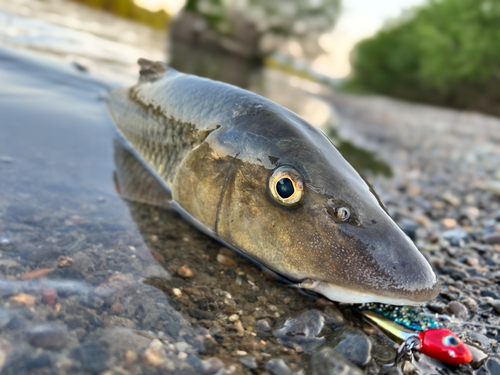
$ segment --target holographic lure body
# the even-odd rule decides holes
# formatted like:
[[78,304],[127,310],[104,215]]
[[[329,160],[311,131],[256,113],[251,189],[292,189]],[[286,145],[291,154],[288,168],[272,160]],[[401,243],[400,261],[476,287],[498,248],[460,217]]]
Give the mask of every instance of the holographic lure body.
[[372,311],[381,316],[398,324],[415,331],[423,331],[431,329],[436,329],[445,327],[442,324],[431,318],[423,315],[414,308],[407,306],[398,306],[375,303],[368,303],[366,304],[356,305],[355,309],[362,311]]
[[380,329],[393,340],[404,345],[411,343],[412,347],[424,354],[430,357],[446,363],[457,365],[472,362],[472,354],[468,347],[454,333],[447,329],[437,322],[429,318],[419,316],[416,311],[402,307],[388,306],[373,306],[369,309],[361,310],[361,314],[370,322]]

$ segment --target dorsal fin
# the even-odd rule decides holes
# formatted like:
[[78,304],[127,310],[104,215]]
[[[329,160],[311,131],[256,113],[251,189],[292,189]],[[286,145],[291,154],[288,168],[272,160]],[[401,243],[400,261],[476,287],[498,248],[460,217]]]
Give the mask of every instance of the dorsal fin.
[[152,82],[162,77],[165,73],[171,69],[168,65],[159,61],[153,61],[143,58],[139,58],[138,63],[140,67],[140,75],[139,82]]

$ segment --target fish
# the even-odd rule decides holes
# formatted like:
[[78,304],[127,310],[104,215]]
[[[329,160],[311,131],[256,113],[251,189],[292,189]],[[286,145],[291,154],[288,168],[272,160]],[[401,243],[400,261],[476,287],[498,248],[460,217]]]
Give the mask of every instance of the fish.
[[171,197],[170,204],[189,222],[224,245],[309,292],[321,294],[331,300],[349,303],[378,302],[399,305],[416,305],[432,299],[439,293],[439,285],[433,270],[425,258],[389,215],[375,192],[353,167],[347,162],[324,133],[289,110],[263,97],[231,85],[176,71],[162,62],[139,59],[140,75],[136,85],[111,92],[107,99],[107,105],[121,140],[162,185]]
[[399,343],[406,342],[409,338],[416,337],[419,339],[418,350],[425,355],[443,362],[456,365],[461,364],[470,363],[473,358],[472,352],[466,344],[450,330],[446,328],[435,328],[418,331],[411,331],[402,326],[379,315],[373,311],[369,310],[364,310],[360,312],[366,319],[387,334],[390,338]]

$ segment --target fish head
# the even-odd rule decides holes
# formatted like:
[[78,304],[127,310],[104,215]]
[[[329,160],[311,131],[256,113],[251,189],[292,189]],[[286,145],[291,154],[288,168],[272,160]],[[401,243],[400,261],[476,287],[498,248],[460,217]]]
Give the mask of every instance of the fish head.
[[449,330],[444,328],[432,329],[418,333],[421,341],[421,346],[420,351],[424,354],[428,356],[444,362],[457,365],[471,362],[473,357],[471,352],[467,346],[454,333]]
[[268,108],[267,110],[249,111],[235,119],[236,126],[222,127],[206,138],[212,154],[218,155],[231,165],[230,170],[218,184],[224,188],[219,199],[215,231],[219,237],[232,246],[272,270],[299,284],[303,288],[322,294],[331,300],[352,303],[378,302],[393,304],[418,304],[436,297],[439,291],[435,274],[426,260],[412,242],[387,213],[377,196],[355,169],[345,160],[325,134],[293,113],[279,106]]

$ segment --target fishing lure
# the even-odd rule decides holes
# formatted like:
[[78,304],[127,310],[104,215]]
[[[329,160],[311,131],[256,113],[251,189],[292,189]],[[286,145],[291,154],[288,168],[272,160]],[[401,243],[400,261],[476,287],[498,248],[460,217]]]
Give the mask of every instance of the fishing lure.
[[[469,363],[472,361],[473,357],[471,352],[465,343],[453,333],[428,317],[421,317],[420,321],[426,321],[422,324],[416,321],[413,314],[417,314],[414,310],[410,312],[410,318],[398,316],[398,320],[406,322],[417,331],[410,330],[406,327],[378,314],[375,309],[367,310],[361,310],[361,314],[370,322],[380,329],[396,342],[403,343],[403,349],[417,350],[425,355],[443,362],[455,365]],[[423,326],[435,326],[436,328],[423,329]],[[390,310],[389,308],[385,308],[379,307],[379,311]]]

